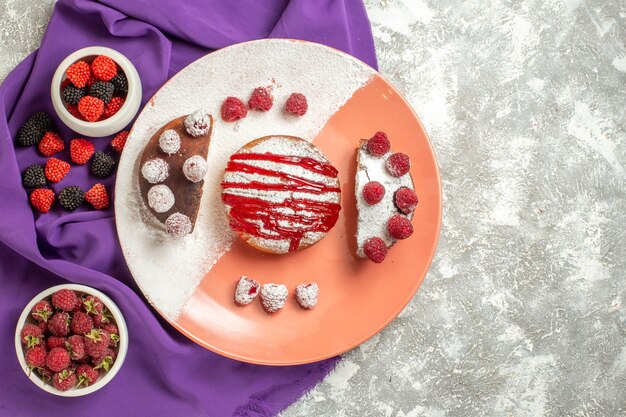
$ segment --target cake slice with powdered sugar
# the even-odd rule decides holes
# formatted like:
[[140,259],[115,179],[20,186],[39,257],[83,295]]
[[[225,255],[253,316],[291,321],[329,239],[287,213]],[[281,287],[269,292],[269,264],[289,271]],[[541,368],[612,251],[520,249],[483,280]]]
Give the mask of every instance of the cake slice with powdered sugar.
[[379,131],[372,138],[361,140],[357,151],[357,169],[355,183],[355,192],[357,212],[357,255],[362,258],[368,258],[374,262],[379,263],[383,261],[387,253],[387,249],[391,247],[399,240],[408,238],[413,232],[411,221],[417,202],[413,181],[409,172],[410,166],[410,161],[408,156],[402,153],[393,153],[388,139],[385,133]]

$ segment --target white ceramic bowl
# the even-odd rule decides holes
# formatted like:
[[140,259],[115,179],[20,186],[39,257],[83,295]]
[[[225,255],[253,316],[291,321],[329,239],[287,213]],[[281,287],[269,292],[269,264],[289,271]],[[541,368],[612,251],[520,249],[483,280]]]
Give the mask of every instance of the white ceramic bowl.
[[[135,67],[126,57],[114,49],[98,46],[94,46],[81,49],[76,51],[63,60],[56,70],[51,82],[51,97],[55,111],[64,124],[81,135],[92,137],[108,136],[121,130],[129,124],[138,111],[141,102],[142,92],[141,80]],[[114,60],[124,72],[128,80],[128,93],[124,104],[118,112],[106,120],[95,122],[89,122],[80,120],[69,113],[62,99],[61,86],[66,77],[65,71],[72,64],[82,59],[90,63],[97,55],[105,55]]]
[[[15,336],[15,346],[17,357],[21,367],[29,379],[36,385],[43,390],[55,395],[67,397],[74,397],[86,395],[96,391],[103,387],[113,379],[121,367],[125,359],[128,348],[128,330],[124,319],[117,305],[107,296],[103,293],[91,287],[75,284],[65,284],[49,288],[36,295],[28,304],[23,311],[18,321]],[[73,290],[80,293],[97,296],[109,310],[113,316],[119,331],[120,340],[118,346],[117,356],[113,365],[109,371],[101,375],[95,383],[87,387],[75,388],[65,391],[58,390],[50,383],[46,383],[34,372],[29,373],[24,354],[25,350],[22,345],[20,334],[23,327],[26,324],[32,309],[37,302],[50,296],[57,291],[64,288]]]

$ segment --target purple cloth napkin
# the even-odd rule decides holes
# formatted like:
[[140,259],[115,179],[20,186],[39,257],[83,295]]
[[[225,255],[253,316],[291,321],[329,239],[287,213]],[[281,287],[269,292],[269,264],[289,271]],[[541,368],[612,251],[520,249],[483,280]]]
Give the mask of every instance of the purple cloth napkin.
[[[203,0],[176,1],[162,0],[60,0],[56,6],[40,48],[20,64],[6,79],[0,88],[0,350],[0,415],[13,417],[42,415],[59,416],[85,415],[172,416],[266,416],[275,415],[320,381],[335,365],[337,358],[309,365],[286,367],[256,366],[224,358],[195,344],[168,325],[145,301],[128,271],[118,243],[112,209],[97,211],[83,207],[71,213],[62,211],[57,203],[50,213],[41,215],[30,208],[27,192],[21,187],[21,173],[29,164],[46,162],[34,148],[14,148],[15,132],[31,113],[42,109],[53,114],[49,93],[51,77],[60,61],[74,50],[91,45],[105,45],[121,51],[135,64],[142,78],[144,104],[165,81],[188,64],[212,50],[238,42],[267,37],[296,38],[320,42],[348,52],[375,67],[376,59],[368,20],[361,0],[245,0],[237,1]],[[35,386],[26,378],[13,353],[14,332],[17,319],[28,300],[47,287],[66,282],[86,284],[100,289],[113,298],[123,311],[130,331],[129,352],[122,369],[111,383],[96,393],[81,398],[61,398],[46,393]],[[80,185],[85,191],[98,181],[88,173],[89,166],[72,165],[71,171],[61,183],[51,186],[57,192],[67,185]],[[56,120],[66,144],[76,135]],[[96,149],[107,149],[110,138],[94,139]],[[111,177],[103,181],[108,190],[112,191],[115,179]],[[56,157],[69,161],[68,149]]]

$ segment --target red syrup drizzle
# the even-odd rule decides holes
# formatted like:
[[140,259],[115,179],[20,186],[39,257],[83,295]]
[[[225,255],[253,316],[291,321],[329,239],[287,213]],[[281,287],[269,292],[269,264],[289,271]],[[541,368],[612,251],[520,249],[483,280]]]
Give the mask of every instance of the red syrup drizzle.
[[[230,226],[233,230],[269,240],[290,240],[289,252],[297,250],[305,232],[327,232],[336,224],[341,204],[300,198],[288,198],[281,202],[272,202],[257,198],[223,193],[222,200],[231,207],[229,213],[231,217]],[[287,183],[269,184],[260,182],[240,183],[222,182],[222,188],[253,189],[266,192],[279,191],[306,192],[316,194],[341,191],[338,187],[330,187],[321,182],[313,181],[291,174],[262,168],[235,161],[255,160],[270,161],[299,166],[310,171],[336,178],[337,170],[329,164],[317,161],[311,158],[270,154],[233,154],[225,170],[231,172],[245,172],[277,177]],[[305,210],[311,213],[305,217],[294,213],[300,210]],[[293,215],[280,211],[285,208],[293,210]]]

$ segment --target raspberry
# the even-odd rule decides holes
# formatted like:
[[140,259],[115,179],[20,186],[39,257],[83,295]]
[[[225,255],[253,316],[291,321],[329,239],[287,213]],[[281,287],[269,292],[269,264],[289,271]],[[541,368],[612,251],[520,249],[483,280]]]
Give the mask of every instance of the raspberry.
[[22,344],[27,348],[42,345],[43,341],[43,333],[41,329],[36,325],[31,323],[27,323],[21,331],[20,336]]
[[226,98],[221,107],[221,115],[222,119],[226,122],[233,122],[246,117],[247,115],[247,109],[244,103],[240,99],[231,96]]
[[109,334],[105,330],[93,328],[89,333],[87,333],[84,337],[85,350],[88,355],[93,357],[97,357],[101,356],[105,353],[108,346],[110,342],[110,338]]
[[46,180],[43,167],[37,164],[33,164],[26,168],[22,176],[22,183],[25,188],[35,188],[42,187],[46,185]]
[[118,71],[116,63],[110,58],[104,55],[100,55],[94,59],[91,65],[92,70],[94,75],[98,80],[109,81],[114,78]]
[[51,156],[63,150],[65,147],[63,139],[57,134],[53,132],[46,132],[41,140],[38,145],[38,148],[41,154],[45,156]]
[[308,105],[306,97],[300,93],[292,93],[287,100],[285,106],[285,111],[290,114],[298,116],[302,116],[306,113],[308,109]]
[[119,334],[119,330],[117,326],[115,324],[111,323],[107,323],[102,326],[103,330],[105,330],[109,333],[110,337],[110,341],[109,346],[112,347],[116,347],[120,339]]
[[101,210],[106,209],[109,205],[109,198],[106,189],[103,184],[98,183],[85,193],[85,200],[91,204],[96,210]]
[[97,98],[101,100],[106,104],[110,102],[113,96],[114,88],[113,84],[109,82],[101,81],[97,81],[89,87],[89,96]]
[[86,354],[85,351],[84,340],[83,336],[77,335],[70,336],[67,340],[64,347],[69,351],[70,358],[75,361],[79,361],[85,358]]
[[47,322],[41,321],[42,322],[37,322],[37,324],[40,329],[44,334],[48,332],[48,326]]
[[78,109],[80,113],[86,120],[90,122],[94,122],[98,120],[104,111],[104,102],[96,97],[86,96],[79,100]]
[[86,94],[85,88],[78,88],[71,84],[62,89],[62,94],[63,100],[70,105],[77,105],[81,98],[83,98]]
[[87,364],[82,364],[77,367],[75,372],[78,378],[78,382],[76,386],[79,387],[83,386],[87,387],[91,385],[97,381],[99,377],[99,370],[94,368]]
[[101,178],[107,177],[112,173],[116,163],[112,156],[109,154],[101,151],[97,151],[94,156],[92,161],[91,168],[91,173],[95,176]]
[[87,313],[94,315],[102,314],[104,311],[104,306],[100,299],[96,296],[88,295],[83,300],[83,305]]
[[111,82],[114,86],[115,90],[115,94],[119,96],[126,96],[128,92],[128,80],[123,71],[118,71],[117,75],[111,79]]
[[30,368],[39,368],[44,367],[46,363],[47,351],[43,345],[39,345],[28,349],[25,353],[25,358],[26,362]]
[[390,235],[392,238],[400,240],[405,239],[412,235],[413,231],[413,226],[408,218],[400,214],[392,215],[387,224],[387,228]]
[[379,131],[371,138],[367,142],[366,146],[368,151],[371,155],[380,157],[389,152],[390,148],[390,143],[385,133]]
[[94,147],[93,143],[85,139],[79,138],[75,138],[70,141],[70,157],[73,162],[77,164],[84,164],[88,162],[88,161],[94,153]]
[[71,330],[74,334],[81,335],[90,332],[93,328],[93,322],[91,317],[87,313],[79,311],[73,314],[71,325]]
[[53,310],[51,305],[47,300],[43,300],[36,303],[33,307],[31,311],[31,317],[37,321],[47,322],[48,318],[53,314]]
[[111,117],[119,111],[123,105],[125,101],[123,98],[119,97],[113,97],[110,101],[105,107],[102,117],[104,119]]
[[53,118],[45,112],[36,112],[18,129],[16,136],[16,142],[21,146],[31,146],[37,144],[42,138],[47,131],[53,131],[55,130]]
[[386,164],[387,171],[394,177],[400,177],[404,175],[409,172],[410,166],[410,160],[407,154],[401,153],[394,153],[387,159]]
[[39,367],[35,369],[37,374],[46,384],[52,379],[53,375],[53,372],[47,368],[45,367]]
[[30,197],[30,201],[32,206],[42,213],[47,213],[50,209],[55,199],[54,193],[51,189],[45,188],[37,188],[31,192]]
[[119,153],[121,153],[122,152],[129,134],[129,131],[121,131],[113,138],[111,142],[111,146]]
[[61,347],[65,347],[65,343],[67,339],[67,338],[63,337],[53,336],[49,336],[46,340],[46,347],[50,350],[54,348]]
[[115,352],[112,349],[108,348],[99,356],[93,356],[91,360],[92,365],[94,365],[95,369],[103,369],[108,372],[113,364],[116,358]]
[[71,115],[80,120],[85,120],[85,119],[81,113],[79,112],[77,104],[76,106],[72,105],[68,105],[67,108],[68,111]]
[[100,328],[109,323],[111,318],[110,315],[103,313],[97,313],[93,315],[93,318],[94,326]]
[[65,369],[62,371],[54,374],[53,379],[53,386],[58,390],[62,391],[66,391],[72,388],[76,385],[77,379],[76,375],[74,371],[67,369]]
[[77,302],[77,297],[76,293],[72,290],[68,289],[61,289],[54,293],[51,298],[52,305],[57,308],[64,311],[72,311]]
[[373,205],[377,204],[381,201],[385,194],[385,190],[384,186],[380,183],[376,181],[369,181],[363,188],[362,193],[363,197],[368,204]]
[[273,98],[270,93],[265,87],[259,87],[254,89],[252,94],[248,102],[249,108],[253,110],[268,111],[272,108],[273,104]]
[[67,336],[70,331],[69,322],[70,324],[70,317],[68,313],[64,312],[58,312],[51,317],[48,321],[48,327],[53,336]]
[[83,303],[83,301],[80,296],[77,296],[77,302],[73,309],[72,308],[72,312],[77,312],[82,311]]
[[78,61],[67,68],[66,73],[67,77],[75,87],[82,88],[86,86],[89,79],[91,75],[91,71],[88,63],[84,61]]
[[58,347],[51,349],[47,356],[46,361],[47,367],[51,370],[55,372],[61,371],[65,369],[69,366],[70,362],[70,356],[67,350],[61,347]]
[[387,254],[388,249],[385,243],[381,238],[377,237],[373,237],[366,240],[363,246],[363,250],[368,259],[369,259],[375,263],[381,263],[385,258]]
[[46,162],[45,169],[45,175],[48,180],[53,183],[56,183],[62,180],[67,174],[70,170],[70,166],[67,162],[60,160],[56,158],[51,158]]
[[70,186],[66,187],[60,191],[58,196],[60,205],[67,210],[72,211],[79,207],[83,203],[84,199],[84,193],[80,187],[76,186]]
[[394,196],[394,202],[396,206],[401,212],[405,214],[409,214],[414,211],[418,204],[418,197],[414,191],[407,187],[402,187],[397,190]]

